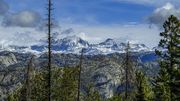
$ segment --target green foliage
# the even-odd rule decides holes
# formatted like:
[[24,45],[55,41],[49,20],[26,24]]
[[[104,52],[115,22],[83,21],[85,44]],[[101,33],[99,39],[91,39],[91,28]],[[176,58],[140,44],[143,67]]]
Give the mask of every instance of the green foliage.
[[[76,99],[77,95],[77,74],[78,69],[76,68],[68,68],[60,69],[62,68],[57,68],[52,71],[52,100],[57,101],[73,101]],[[34,101],[47,101],[48,99],[48,91],[47,86],[48,88],[47,79],[47,72],[43,71],[39,72],[37,72],[35,76],[32,81],[33,81],[32,85],[33,85],[31,89],[31,100]],[[24,94],[25,89],[24,84],[22,87],[17,89],[16,91],[9,95],[8,100],[9,101],[24,101],[25,99],[25,92]]]
[[38,72],[33,79],[34,83],[33,81],[32,87],[32,91],[30,92],[32,92],[31,97],[32,95],[31,99],[34,101],[43,101],[41,100],[46,101],[47,101],[48,97],[47,95],[48,93],[48,88],[47,90],[48,86],[47,79],[47,75],[48,73],[44,71],[42,72]]
[[155,100],[160,101],[170,101],[171,100],[170,95],[170,88],[169,84],[170,80],[170,77],[167,71],[166,67],[167,67],[165,63],[162,62],[160,65],[161,69],[157,78],[156,79],[155,85],[153,86],[155,86],[154,89],[155,96]]
[[51,80],[53,80],[53,83],[52,87],[53,86],[52,90],[53,96],[52,94],[52,99],[56,101],[75,101],[77,97],[78,87],[78,72],[79,72],[78,68],[70,68],[66,67],[66,69],[65,67],[61,73],[60,71],[55,73],[56,74],[52,76],[55,77]]
[[162,96],[159,98],[155,98],[161,101],[178,101],[180,100],[179,95],[180,97],[180,77],[179,79],[180,73],[180,21],[174,16],[172,14],[164,24],[164,32],[160,33],[160,36],[163,38],[160,40],[159,47],[163,48],[168,50],[165,52],[164,52],[157,50],[156,52],[161,58],[160,66],[161,68],[158,76],[155,83],[156,96]]
[[[78,77],[79,69],[78,67],[70,68],[66,67],[64,68],[54,68],[52,71],[52,80],[51,78],[52,84],[50,85],[52,85],[51,89],[52,95],[51,99],[54,101],[76,101],[77,97],[78,89]],[[35,76],[32,81],[33,81],[32,84],[33,85],[31,89],[31,101],[47,101],[48,99],[48,91],[47,86],[48,88],[47,79],[47,72],[43,71],[39,72],[36,72]],[[25,92],[25,85],[21,86],[23,87],[20,87],[15,91],[8,96],[8,101],[26,101]],[[99,94],[96,90],[94,90],[93,86],[92,86],[88,88],[88,90],[87,95],[83,95],[81,100],[84,101],[101,101],[101,98]]]
[[[31,86],[31,95],[30,97],[32,101],[47,101],[47,88],[46,90],[47,86],[46,75],[48,73],[44,72],[40,72],[36,73],[36,74],[32,81],[33,81],[32,84],[34,86]],[[19,88],[8,96],[8,101],[26,101],[26,85],[24,84],[23,86]]]
[[23,87],[22,87],[18,89],[14,92],[9,95],[7,99],[9,101],[22,101],[26,100],[24,94],[25,92]]
[[136,89],[137,89],[135,97],[136,97],[136,101],[151,101],[153,97],[153,93],[149,83],[148,84],[148,79],[143,72],[139,71],[136,73]]
[[122,97],[118,95],[114,95],[114,96],[108,99],[108,101],[122,101]]
[[91,85],[88,85],[86,94],[83,96],[83,101],[102,101],[101,97],[98,91],[96,90],[95,89],[93,85],[94,84],[89,84]]

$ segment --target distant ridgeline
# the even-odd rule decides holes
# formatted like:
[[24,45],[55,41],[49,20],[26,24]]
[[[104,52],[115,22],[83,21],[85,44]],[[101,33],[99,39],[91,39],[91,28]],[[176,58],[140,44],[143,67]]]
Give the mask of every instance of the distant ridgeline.
[[[91,55],[105,54],[118,53],[124,53],[127,45],[127,43],[124,43],[120,42],[120,43],[115,40],[108,38],[110,39],[105,40],[105,41],[98,44],[91,44],[87,41],[82,39],[82,38],[75,36],[69,36],[62,39],[53,39],[52,44],[52,51],[55,53],[68,53],[79,54],[82,48],[84,48],[84,54]],[[0,49],[2,51],[6,50],[7,51],[18,52],[22,53],[26,53],[28,52],[36,54],[40,54],[43,52],[47,52],[47,44],[45,40],[40,40],[38,43],[30,46],[23,46],[11,45],[1,46]],[[151,51],[151,52],[155,50],[156,48],[151,49],[144,45],[145,44],[131,43],[130,41],[130,51],[133,52],[147,52]]]

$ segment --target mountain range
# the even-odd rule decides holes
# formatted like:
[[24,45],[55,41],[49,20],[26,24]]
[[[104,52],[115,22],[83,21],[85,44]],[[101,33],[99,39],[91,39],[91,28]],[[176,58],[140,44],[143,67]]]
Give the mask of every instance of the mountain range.
[[[96,44],[91,44],[87,41],[82,39],[82,38],[75,36],[67,36],[67,37],[60,39],[53,39],[52,42],[52,51],[56,53],[68,53],[79,54],[83,48],[84,50],[84,54],[91,55],[105,54],[118,53],[124,53],[127,46],[127,43],[123,43],[123,42],[120,43],[113,39],[109,38],[107,39],[103,42]],[[1,52],[2,51],[6,50],[7,51],[17,52],[24,53],[33,53],[38,54],[43,53],[47,51],[47,41],[44,40],[40,40],[38,43],[30,46],[24,46],[10,45],[6,47],[0,47]],[[133,52],[147,52],[152,51],[154,50],[149,48],[145,45],[143,44],[131,43],[130,41],[130,51]]]
[[[83,47],[85,56],[84,54],[83,58],[83,62],[82,69],[83,67],[82,80],[82,88],[93,82],[95,85],[95,87],[103,98],[110,98],[116,92],[121,92],[123,82],[121,81],[124,73],[123,66],[125,55],[124,53],[128,43],[120,43],[116,41],[118,40],[112,39],[108,39],[103,42],[96,44],[91,44],[87,41],[79,37],[75,36],[70,36],[60,39],[52,39],[52,52],[53,50],[52,59],[52,63],[53,67],[61,68],[66,66],[69,67],[73,67],[79,65],[80,61],[80,53]],[[29,46],[24,46],[10,45],[7,47],[0,47],[0,71],[2,75],[0,75],[0,80],[6,73],[6,78],[2,82],[4,85],[9,85],[7,86],[0,87],[0,95],[2,95],[1,100],[6,98],[9,92],[14,91],[18,87],[22,85],[23,81],[25,78],[25,71],[27,68],[30,58],[34,55],[33,63],[34,67],[38,70],[40,70],[47,66],[48,57],[47,53],[47,41],[41,39],[38,44],[36,44]],[[157,61],[158,57],[153,50],[149,48],[143,44],[138,44],[130,42],[130,51],[132,51],[131,58],[134,64],[136,64],[135,68],[142,70],[150,77],[156,76],[159,69],[158,63]],[[34,54],[38,54],[35,57]],[[82,89],[83,92],[86,89]]]

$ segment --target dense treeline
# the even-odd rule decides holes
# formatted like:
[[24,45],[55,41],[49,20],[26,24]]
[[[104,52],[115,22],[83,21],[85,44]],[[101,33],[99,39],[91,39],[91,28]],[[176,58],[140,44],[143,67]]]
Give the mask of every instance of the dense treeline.
[[[52,82],[52,86],[51,91],[52,95],[51,100],[54,101],[74,101],[77,99],[78,89],[78,81],[79,67],[67,67],[63,68],[54,68],[52,71],[52,79],[51,77]],[[32,78],[31,87],[31,92],[30,97],[31,101],[47,101],[48,97],[47,93],[48,91],[47,87],[48,85],[46,80],[48,73],[43,71],[38,71],[40,72],[36,72],[35,76]],[[11,93],[8,97],[8,101],[26,101],[27,96],[26,91],[27,90],[26,87],[27,84],[26,83],[21,87],[19,88],[15,91]],[[99,93],[95,90],[93,84],[88,84],[88,86],[87,93],[83,95],[82,93],[80,99],[86,101],[100,101],[100,97]]]
[[[79,66],[71,67],[57,68],[53,68],[51,72],[51,100],[54,101],[107,101],[164,101],[180,101],[180,21],[176,17],[172,15],[168,19],[164,24],[164,32],[160,33],[161,39],[159,44],[159,48],[163,49],[163,51],[157,49],[156,52],[159,57],[159,63],[160,69],[159,73],[157,77],[153,78],[148,77],[143,71],[136,69],[132,62],[129,50],[130,48],[129,43],[127,46],[125,61],[124,66],[125,66],[124,71],[125,71],[124,75],[124,79],[122,83],[124,83],[124,91],[120,93],[119,92],[115,92],[114,96],[108,99],[103,99],[99,93],[96,89],[94,84],[86,84],[88,89],[82,93],[80,85],[81,83],[80,78],[82,61]],[[48,71],[43,70],[39,71],[35,70],[33,75],[29,75],[28,81],[23,83],[23,85],[9,95],[8,98],[9,101],[48,101],[48,82],[47,84]],[[81,56],[81,61],[83,60]],[[26,73],[29,74],[29,72]]]

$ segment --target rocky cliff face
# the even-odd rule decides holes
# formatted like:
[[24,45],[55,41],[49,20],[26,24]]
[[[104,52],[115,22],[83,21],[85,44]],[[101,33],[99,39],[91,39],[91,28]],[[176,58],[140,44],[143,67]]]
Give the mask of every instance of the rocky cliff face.
[[[82,76],[82,91],[86,90],[87,83],[88,84],[94,83],[96,88],[104,98],[108,98],[112,96],[113,96],[114,93],[118,91],[119,87],[123,82],[122,80],[122,76],[124,72],[122,64],[124,60],[124,54],[114,53],[113,54],[105,55],[86,55],[83,57]],[[1,52],[0,53],[0,64],[1,62],[0,69],[1,74],[0,76],[0,80],[4,81],[0,85],[0,95],[4,96],[9,92],[10,92],[16,88],[16,87],[22,83],[27,65],[29,59],[32,55],[33,54],[23,53]],[[143,69],[148,72],[146,73],[150,76],[156,75],[158,67],[156,60],[157,59],[153,59],[149,58],[153,53],[132,53],[132,58],[138,61],[138,65],[135,69]],[[66,66],[73,67],[78,65],[79,63],[79,55],[75,54],[62,54],[56,53],[58,54],[53,54],[53,66],[58,67],[62,67]],[[45,66],[47,66],[47,54],[43,54],[39,56],[35,56],[34,63],[36,68],[40,69],[41,68]],[[145,60],[147,61],[142,61]]]
[[10,53],[6,53],[8,54],[2,54],[0,57],[0,64],[5,66],[6,67],[17,63],[17,60],[14,54]]
[[19,86],[17,85],[21,85],[22,80],[23,81],[24,75],[23,66],[25,64],[21,65],[20,64],[20,63],[17,58],[17,56],[13,53],[5,51],[4,52],[0,52],[0,101],[4,101],[4,98],[5,100],[7,94],[12,91],[17,87]]

